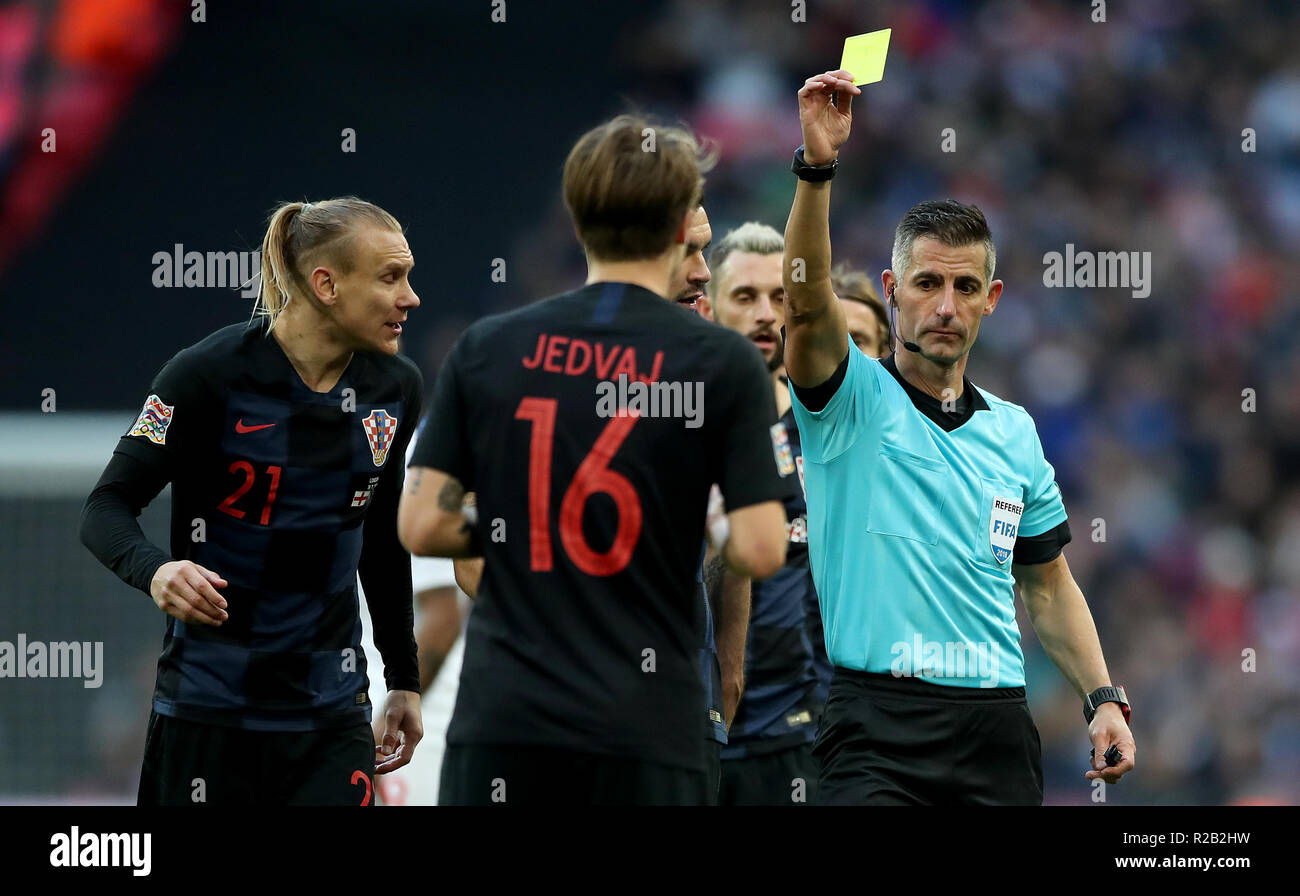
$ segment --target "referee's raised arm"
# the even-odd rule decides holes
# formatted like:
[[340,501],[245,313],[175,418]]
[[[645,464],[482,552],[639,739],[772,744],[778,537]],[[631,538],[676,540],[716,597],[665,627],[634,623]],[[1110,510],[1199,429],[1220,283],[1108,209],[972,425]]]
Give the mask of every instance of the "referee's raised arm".
[[847,354],[847,322],[831,286],[831,249],[829,233],[830,182],[839,150],[850,132],[852,96],[860,93],[848,72],[837,69],[809,78],[798,93],[800,118],[804,145],[796,155],[794,170],[799,178],[793,205],[786,227],[783,272],[786,301],[785,323],[786,331],[785,363],[788,377],[796,386],[811,388],[829,380]]

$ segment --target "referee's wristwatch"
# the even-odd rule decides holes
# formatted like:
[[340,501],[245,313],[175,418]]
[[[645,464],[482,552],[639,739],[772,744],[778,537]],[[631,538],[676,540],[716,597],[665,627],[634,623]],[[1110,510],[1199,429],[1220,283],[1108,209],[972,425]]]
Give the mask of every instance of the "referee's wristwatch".
[[838,163],[838,157],[829,163],[822,165],[812,165],[806,162],[804,155],[805,146],[801,144],[795,152],[791,170],[799,179],[809,182],[822,182],[831,180],[837,171]]
[[1084,713],[1085,721],[1090,724],[1094,717],[1098,707],[1107,702],[1117,703],[1120,707],[1126,723],[1130,723],[1130,707],[1123,687],[1111,686],[1102,686],[1084,697]]

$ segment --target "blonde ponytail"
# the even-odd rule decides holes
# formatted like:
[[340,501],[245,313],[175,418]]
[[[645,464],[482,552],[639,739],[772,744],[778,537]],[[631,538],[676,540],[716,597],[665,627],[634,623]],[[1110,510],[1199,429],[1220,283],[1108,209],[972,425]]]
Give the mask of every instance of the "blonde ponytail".
[[360,226],[368,223],[400,233],[404,231],[400,223],[384,209],[355,197],[344,197],[316,202],[290,202],[279,205],[272,213],[262,242],[259,292],[253,314],[266,318],[266,331],[270,331],[295,294],[301,295],[311,288],[302,278],[302,268],[322,252],[345,273],[351,269],[351,237]]
[[266,320],[266,330],[270,331],[292,295],[290,284],[295,274],[286,256],[289,228],[293,219],[304,207],[306,203],[292,202],[280,205],[272,214],[262,243],[261,256],[261,280],[254,313],[262,315]]

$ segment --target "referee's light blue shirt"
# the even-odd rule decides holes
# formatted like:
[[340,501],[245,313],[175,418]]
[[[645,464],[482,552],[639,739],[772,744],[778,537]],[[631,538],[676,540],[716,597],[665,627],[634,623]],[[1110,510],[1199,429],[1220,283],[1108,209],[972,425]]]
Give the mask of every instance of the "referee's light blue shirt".
[[922,414],[890,372],[850,344],[846,378],[822,411],[808,411],[791,387],[793,407],[802,440],[812,572],[821,604],[829,659],[836,665],[856,670],[918,677],[935,684],[963,687],[1017,687],[1025,684],[1011,573],[1014,538],[1043,534],[1067,519],[1052,467],[1045,459],[1033,420],[1024,409],[980,390],[989,410],[976,410],[965,423],[948,433]]

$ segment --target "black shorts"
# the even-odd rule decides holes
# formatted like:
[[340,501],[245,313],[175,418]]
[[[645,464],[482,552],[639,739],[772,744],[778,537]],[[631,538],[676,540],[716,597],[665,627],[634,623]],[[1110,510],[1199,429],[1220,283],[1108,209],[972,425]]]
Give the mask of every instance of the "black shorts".
[[138,795],[138,805],[369,805],[373,804],[374,736],[369,724],[304,732],[267,732],[204,724],[161,715],[151,712]]
[[472,745],[448,745],[445,751],[439,788],[439,805],[703,805],[709,803],[708,776],[704,770],[694,770],[629,758],[534,745]]
[[726,806],[775,806],[812,805],[816,799],[818,776],[817,762],[812,755],[812,743],[803,743],[771,753],[722,761],[722,788],[719,804]]
[[832,805],[943,805],[970,804],[1041,805],[1043,797],[1040,737],[1027,708],[1023,688],[959,688],[937,685],[914,678],[896,678],[888,674],[861,672],[835,667],[827,704],[813,752],[820,765],[818,803]]

